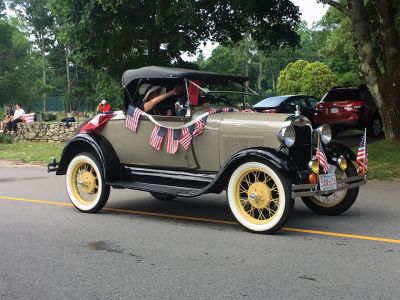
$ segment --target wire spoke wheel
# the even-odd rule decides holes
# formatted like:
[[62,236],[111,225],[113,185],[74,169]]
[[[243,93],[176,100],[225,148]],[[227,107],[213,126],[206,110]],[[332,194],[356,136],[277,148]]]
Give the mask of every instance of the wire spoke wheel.
[[[354,203],[358,195],[359,187],[356,187],[351,189],[346,190],[342,190],[331,193],[327,195],[319,196],[305,197],[301,197],[306,206],[318,214],[325,215],[338,215],[348,210]],[[355,166],[350,162],[345,172],[338,169],[335,171],[336,179],[342,179],[358,175]]]
[[68,166],[66,177],[67,192],[72,203],[77,209],[83,212],[95,212],[103,208],[109,197],[110,187],[105,184],[103,176],[103,168],[95,157],[89,153],[83,153],[74,157],[71,161]]
[[283,226],[287,219],[292,207],[293,201],[290,196],[290,184],[287,177],[271,167],[263,163],[255,162],[247,162],[238,167],[232,174],[228,184],[227,195],[229,205],[233,214],[242,225],[251,231],[273,233]]

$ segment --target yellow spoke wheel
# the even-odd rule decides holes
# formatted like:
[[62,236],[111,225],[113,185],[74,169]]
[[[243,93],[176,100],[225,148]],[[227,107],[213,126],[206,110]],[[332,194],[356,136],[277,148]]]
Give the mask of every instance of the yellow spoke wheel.
[[90,153],[83,153],[74,157],[69,164],[67,170],[66,179],[67,191],[72,204],[79,210],[85,212],[95,212],[101,209],[105,204],[108,199],[110,188],[104,184],[103,171],[102,167],[96,158]]
[[232,174],[228,184],[227,195],[229,205],[233,214],[239,222],[248,229],[254,231],[271,233],[277,231],[287,220],[293,204],[293,200],[290,196],[290,183],[288,177],[267,164],[257,162],[248,162],[239,166]]
[[[338,215],[348,210],[352,206],[356,199],[359,191],[359,187],[357,187],[352,189],[336,191],[331,193],[327,195],[311,197],[301,197],[306,206],[318,214],[325,215]],[[337,179],[342,179],[358,175],[355,166],[350,162],[345,172],[337,169],[335,173]]]

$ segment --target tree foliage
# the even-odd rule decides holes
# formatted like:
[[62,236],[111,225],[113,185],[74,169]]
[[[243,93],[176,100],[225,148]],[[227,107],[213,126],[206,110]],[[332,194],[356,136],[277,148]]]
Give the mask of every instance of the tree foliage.
[[386,139],[390,141],[400,142],[400,32],[399,28],[400,6],[400,0],[391,1],[387,0],[349,0],[345,1],[323,0],[319,1],[330,5],[348,17],[350,21],[353,44],[356,51],[359,62],[359,68],[365,81],[376,100],[380,110],[384,126]]
[[294,30],[299,21],[298,10],[289,0],[257,1],[196,1],[180,0],[176,1],[156,0],[147,1],[135,0],[92,0],[88,1],[60,0],[49,0],[53,12],[60,27],[60,31],[64,41],[71,46],[72,52],[82,63],[90,65],[97,69],[106,68],[116,79],[125,69],[150,65],[179,65],[183,62],[180,55],[184,52],[194,53],[201,42],[207,39],[220,42],[230,39],[235,42],[241,40],[243,32],[250,32],[262,47],[273,45],[295,45],[299,40]]
[[280,76],[278,77],[277,90],[279,95],[290,94],[304,94],[321,97],[332,87],[337,85],[338,81],[337,76],[332,72],[328,66],[320,62],[316,62],[310,63],[303,60],[299,60],[293,63],[289,63],[284,70],[280,72]]

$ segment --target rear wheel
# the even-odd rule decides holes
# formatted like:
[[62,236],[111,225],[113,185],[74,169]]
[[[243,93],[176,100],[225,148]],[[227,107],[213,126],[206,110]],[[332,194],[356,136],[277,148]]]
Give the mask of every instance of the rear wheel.
[[239,166],[232,174],[228,184],[227,195],[229,206],[233,214],[239,223],[249,230],[255,232],[273,233],[280,229],[287,221],[293,206],[293,200],[291,197],[291,187],[289,178],[272,167],[266,164],[258,162],[248,162]]
[[177,197],[176,195],[166,194],[154,192],[150,192],[150,193],[155,199],[165,201],[169,201],[173,200]]
[[110,191],[110,187],[105,184],[102,166],[95,157],[90,153],[81,153],[73,158],[71,162],[69,163],[66,175],[66,183],[68,195],[73,205],[79,210],[83,212],[92,213],[96,212],[102,209],[106,203],[108,199]]
[[[338,191],[324,196],[302,197],[302,199],[306,206],[316,213],[323,215],[332,215],[330,216],[338,215],[348,210],[354,203],[358,195],[359,187],[356,187],[351,189]],[[358,174],[355,167],[352,163],[349,163],[346,171],[336,170],[336,179],[343,179],[348,177],[357,176]]]

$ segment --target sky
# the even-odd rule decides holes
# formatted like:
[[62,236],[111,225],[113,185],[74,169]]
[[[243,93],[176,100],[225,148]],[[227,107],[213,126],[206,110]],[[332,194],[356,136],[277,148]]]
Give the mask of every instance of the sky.
[[[301,19],[306,21],[309,27],[311,27],[313,22],[319,21],[326,12],[329,6],[319,3],[315,0],[291,0],[297,7],[298,5],[301,15]],[[205,57],[206,58],[210,57],[213,49],[219,44],[212,44],[208,42],[205,48],[202,44],[200,47]],[[193,61],[197,59],[194,56],[190,57],[186,55],[182,55],[184,60]]]

